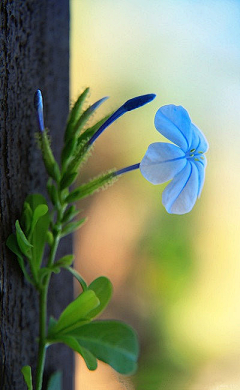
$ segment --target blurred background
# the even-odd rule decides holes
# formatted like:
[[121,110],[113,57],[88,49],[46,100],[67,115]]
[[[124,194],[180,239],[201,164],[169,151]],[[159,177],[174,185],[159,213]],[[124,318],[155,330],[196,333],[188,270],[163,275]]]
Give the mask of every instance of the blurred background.
[[140,162],[150,143],[164,140],[154,128],[154,114],[160,106],[170,103],[185,106],[192,120],[205,134],[209,142],[208,162],[204,189],[192,212],[182,216],[169,215],[162,206],[161,195],[164,186],[153,186],[144,179],[139,171],[128,173],[119,179],[113,186],[81,203],[82,215],[88,215],[88,221],[75,237],[76,266],[88,282],[101,275],[109,277],[114,286],[114,298],[103,318],[119,318],[133,326],[138,332],[141,349],[138,372],[131,378],[121,377],[101,363],[97,372],[89,372],[80,358],[76,359],[76,390],[128,389],[145,390],[205,390],[240,389],[240,198],[240,153],[240,90],[239,86],[240,66],[240,2],[216,0],[71,0],[71,98],[73,102],[86,86],[91,86],[90,104],[104,96],[110,97],[98,111],[100,117],[113,111],[129,98],[146,93],[157,93],[157,99],[138,110],[128,113],[106,130],[96,142],[94,152],[79,180],[83,182],[105,170],[115,167],[119,168]]

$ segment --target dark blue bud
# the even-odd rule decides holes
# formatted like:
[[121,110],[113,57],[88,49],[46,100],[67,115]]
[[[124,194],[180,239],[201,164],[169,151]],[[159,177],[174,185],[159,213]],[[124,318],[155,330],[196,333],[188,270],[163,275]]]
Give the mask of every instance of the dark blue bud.
[[89,141],[89,145],[92,145],[93,143],[106,128],[112,123],[125,113],[132,110],[140,107],[148,103],[153,100],[156,96],[155,94],[146,94],[148,95],[144,95],[133,98],[124,103],[121,107],[110,116],[102,125],[92,137]]
[[152,101],[156,96],[155,94],[146,94],[148,95],[144,95],[133,98],[128,100],[122,107],[125,111],[130,111],[134,109],[138,108]]
[[34,97],[34,107],[36,110],[37,114],[37,118],[40,131],[43,132],[45,127],[44,126],[43,109],[43,103],[42,94],[40,90],[39,89],[35,92]]

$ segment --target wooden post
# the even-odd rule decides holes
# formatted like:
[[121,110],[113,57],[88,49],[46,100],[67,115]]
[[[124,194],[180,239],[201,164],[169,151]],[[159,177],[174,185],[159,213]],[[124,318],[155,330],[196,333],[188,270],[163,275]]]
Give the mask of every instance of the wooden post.
[[[0,119],[0,254],[1,301],[0,306],[1,339],[0,350],[0,390],[27,390],[20,371],[23,365],[36,366],[38,323],[38,298],[36,293],[24,279],[15,257],[5,246],[6,239],[14,228],[14,222],[19,217],[25,197],[28,193],[39,192],[45,194],[46,176],[40,153],[36,144],[35,136],[37,125],[33,103],[33,96],[36,89],[42,89],[44,101],[45,124],[50,130],[54,152],[59,157],[64,128],[68,112],[69,98],[69,0],[0,0],[1,18],[0,45],[0,98],[1,102]],[[57,345],[49,347],[46,369],[47,375],[56,370],[63,370],[63,389],[68,390],[72,389],[73,377],[73,355],[67,347]],[[73,290],[71,276],[63,272],[54,278],[51,288],[48,312],[57,317],[62,309],[72,300]],[[60,249],[59,256],[72,251],[71,238],[68,238]]]

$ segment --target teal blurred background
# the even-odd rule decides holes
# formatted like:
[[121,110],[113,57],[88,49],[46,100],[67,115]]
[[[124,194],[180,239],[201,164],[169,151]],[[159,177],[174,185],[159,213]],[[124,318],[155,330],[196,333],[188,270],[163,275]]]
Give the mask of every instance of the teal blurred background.
[[114,284],[114,300],[105,317],[118,318],[130,323],[138,331],[141,347],[139,370],[132,379],[121,378],[101,363],[97,372],[89,373],[81,361],[77,359],[76,389],[198,390],[240,389],[240,198],[240,157],[239,153],[240,141],[240,1],[148,0],[71,0],[71,97],[73,102],[86,85],[91,87],[90,104],[104,96],[110,97],[99,110],[99,117],[109,113],[129,98],[145,93],[157,93],[157,98],[147,106],[127,114],[105,131],[97,141],[93,155],[86,166],[80,180],[85,181],[102,171],[113,167],[120,168],[140,161],[150,143],[164,140],[154,128],[153,119],[158,108],[165,104],[180,104],[187,109],[193,122],[204,132],[210,144],[204,189],[192,212],[182,216],[168,215],[161,203],[161,193],[164,186],[154,186],[147,182],[138,171],[128,173],[106,191],[97,194],[83,204],[83,214],[90,217],[75,239],[76,265],[89,282],[95,277],[106,274]]

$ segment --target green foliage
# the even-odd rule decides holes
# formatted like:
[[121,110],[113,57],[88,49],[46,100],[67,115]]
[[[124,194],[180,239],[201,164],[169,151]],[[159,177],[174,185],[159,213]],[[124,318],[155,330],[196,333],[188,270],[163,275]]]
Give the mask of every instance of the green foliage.
[[108,364],[118,372],[122,374],[130,374],[136,371],[137,365],[137,360],[139,351],[137,337],[132,328],[122,322],[110,320],[106,321],[95,321],[84,325],[71,331],[71,334],[75,337],[81,346],[85,348],[90,352],[98,359]]
[[40,141],[40,145],[45,166],[47,172],[49,176],[58,182],[60,179],[60,172],[59,167],[54,157],[51,149],[50,142],[48,135],[46,131],[44,131],[41,135]]
[[62,177],[60,183],[60,189],[62,190],[70,186],[75,180],[78,174],[78,172],[74,172],[69,174],[70,173],[66,172],[65,173]]
[[48,382],[47,389],[48,390],[61,390],[62,386],[62,373],[59,371],[58,371],[51,375],[51,376]]
[[29,242],[22,229],[18,220],[17,220],[15,224],[16,230],[16,236],[18,245],[21,251],[25,256],[29,256],[30,252],[30,250],[32,247],[31,243]]
[[26,279],[29,283],[34,284],[34,282],[31,278],[27,271],[26,267],[25,267],[23,255],[18,245],[17,239],[15,234],[11,234],[8,238],[6,244],[8,247],[17,257],[18,262],[21,269]]
[[113,290],[112,284],[108,278],[102,276],[94,280],[88,287],[88,289],[94,291],[100,302],[100,304],[94,309],[89,313],[90,317],[93,318],[97,317],[106,307],[110,300],[112,296]]
[[82,107],[89,92],[89,88],[86,88],[83,92],[79,97],[75,103],[72,109],[71,109],[67,123],[64,140],[65,140],[65,144],[67,144],[67,141],[72,138],[73,134],[74,127],[76,126],[76,123],[81,115]]
[[82,293],[72,302],[67,306],[60,316],[58,321],[49,329],[49,333],[48,338],[53,339],[60,334],[69,334],[70,331],[91,320],[90,312],[98,306],[100,302],[93,290],[89,290]]
[[86,218],[84,218],[80,219],[81,220],[75,222],[71,222],[65,225],[62,230],[61,235],[61,237],[63,237],[74,232],[76,230],[86,221]]
[[71,221],[79,212],[79,210],[77,210],[75,205],[71,205],[70,207],[66,209],[63,215],[62,219],[62,223],[66,223]]
[[[39,142],[46,170],[48,174],[47,190],[51,203],[50,208],[45,198],[39,194],[29,195],[25,200],[21,217],[15,224],[16,231],[7,238],[7,246],[16,255],[20,267],[26,279],[35,286],[39,293],[40,298],[39,347],[39,355],[36,373],[36,390],[42,390],[42,380],[45,355],[45,350],[49,344],[64,343],[82,356],[89,370],[96,370],[98,358],[108,364],[121,374],[129,374],[135,371],[138,354],[138,346],[137,337],[132,328],[118,321],[92,321],[104,311],[112,296],[113,288],[109,279],[103,276],[96,278],[89,286],[79,273],[72,266],[74,257],[71,253],[59,259],[55,259],[59,242],[65,235],[70,234],[83,225],[86,219],[73,220],[79,212],[73,203],[94,193],[101,189],[105,188],[116,180],[115,170],[108,171],[71,191],[69,187],[75,182],[81,165],[90,155],[90,149],[89,141],[102,124],[108,119],[109,115],[98,121],[93,125],[87,128],[87,123],[99,106],[106,98],[101,99],[84,110],[84,105],[89,91],[87,87],[75,103],[69,115],[64,138],[64,145],[61,156],[61,168],[55,159],[51,147],[49,137],[45,129],[39,136]],[[81,294],[63,310],[58,320],[50,317],[47,330],[45,321],[47,308],[46,300],[51,274],[60,272],[62,267],[67,270],[78,280],[82,289]],[[51,377],[47,386],[47,390],[60,390],[62,385],[61,372],[56,372]],[[33,390],[31,370],[30,366],[24,366],[22,371],[28,390]],[[48,258],[43,262],[44,253]]]
[[[105,277],[99,277],[90,284],[87,290],[83,291],[73,302],[68,305],[61,315],[58,321],[51,318],[49,326],[48,343],[62,342],[81,355],[84,359],[87,366],[91,371],[97,369],[97,358],[107,363],[120,373],[127,374],[134,372],[136,369],[136,363],[138,355],[138,344],[136,335],[132,328],[118,321],[97,321],[91,322],[91,320],[100,314],[107,305],[111,298],[112,294],[112,283]],[[78,278],[75,269],[72,273]]]
[[32,378],[31,367],[28,365],[24,366],[21,370],[21,371],[24,377],[25,382],[27,385],[28,390],[32,390],[33,389],[32,382]]
[[114,172],[113,170],[101,175],[87,183],[82,185],[78,187],[69,194],[66,199],[66,202],[74,202],[78,200],[82,199],[92,194],[100,189],[106,188],[109,185],[116,181],[116,177],[114,176]]
[[28,237],[33,247],[32,251],[33,265],[36,271],[40,268],[42,260],[43,253],[46,242],[46,237],[48,230],[50,222],[50,216],[48,212],[48,208],[46,200],[42,195],[38,194],[32,194],[27,197],[25,202],[27,203],[32,211],[32,220],[30,224],[31,228]]
[[[24,209],[21,218],[22,227],[21,228],[20,223],[17,219],[15,226],[16,226],[16,234],[11,234],[8,238],[6,243],[10,250],[17,255],[18,262],[27,280],[31,283],[37,285],[39,280],[39,272],[42,260],[48,230],[50,221],[50,217],[48,211],[48,207],[45,198],[39,194],[28,195],[24,204]],[[28,271],[23,258],[26,257],[31,271],[31,277]]]

